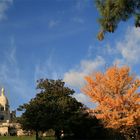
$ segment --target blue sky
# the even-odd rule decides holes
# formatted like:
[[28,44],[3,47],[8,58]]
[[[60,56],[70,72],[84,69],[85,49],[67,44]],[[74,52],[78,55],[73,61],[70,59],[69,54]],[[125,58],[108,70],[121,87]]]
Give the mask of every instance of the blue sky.
[[96,36],[100,28],[97,22],[98,14],[94,4],[93,0],[0,0],[0,87],[5,87],[6,96],[9,98],[11,109],[16,109],[19,105],[29,101],[36,93],[36,80],[42,78],[63,79],[69,87],[75,89],[76,93],[74,96],[80,101],[91,107],[93,104],[89,103],[88,99],[80,90],[84,83],[83,77],[91,72],[99,70],[104,71],[106,67],[116,64],[121,65],[127,64],[132,68],[132,72],[139,76],[140,75],[139,71],[140,47],[139,48],[140,40],[140,29],[135,29],[133,26],[133,20],[131,19],[126,23],[120,23],[119,27],[115,33],[106,35],[105,39],[101,43],[97,40]]

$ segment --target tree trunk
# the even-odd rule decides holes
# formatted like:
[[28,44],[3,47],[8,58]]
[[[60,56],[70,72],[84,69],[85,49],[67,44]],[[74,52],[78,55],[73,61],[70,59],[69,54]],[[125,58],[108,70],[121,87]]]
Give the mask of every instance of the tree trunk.
[[60,131],[59,130],[55,130],[55,134],[56,140],[60,140],[61,139],[60,136]]
[[36,132],[36,140],[39,140],[39,137],[37,129]]

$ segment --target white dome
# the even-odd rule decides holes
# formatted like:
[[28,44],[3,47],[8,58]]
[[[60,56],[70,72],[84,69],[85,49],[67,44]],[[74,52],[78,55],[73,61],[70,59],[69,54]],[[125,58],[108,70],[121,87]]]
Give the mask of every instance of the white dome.
[[0,104],[3,106],[8,105],[8,99],[3,95],[1,95],[0,98]]
[[0,103],[3,107],[7,105],[9,105],[8,100],[4,94],[4,89],[2,87],[0,99]]

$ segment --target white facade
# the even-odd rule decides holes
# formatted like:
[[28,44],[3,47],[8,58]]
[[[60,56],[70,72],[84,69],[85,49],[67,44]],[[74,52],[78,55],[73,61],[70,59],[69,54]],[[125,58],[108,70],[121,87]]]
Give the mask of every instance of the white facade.
[[9,135],[9,132],[10,134],[13,130],[15,131],[17,123],[16,125],[16,123],[12,123],[13,118],[15,118],[15,111],[12,111],[12,113],[10,113],[10,108],[9,103],[7,97],[6,98],[4,91],[5,93],[4,88],[1,89],[0,98],[0,135]]
[[4,88],[1,89],[0,100],[0,122],[6,122],[10,121],[10,108],[9,103],[7,97],[6,97],[4,92]]

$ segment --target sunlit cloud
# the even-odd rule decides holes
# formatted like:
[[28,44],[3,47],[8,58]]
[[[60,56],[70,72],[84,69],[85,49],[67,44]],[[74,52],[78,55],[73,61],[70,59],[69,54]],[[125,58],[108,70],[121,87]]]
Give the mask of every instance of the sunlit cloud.
[[64,81],[69,85],[73,87],[77,87],[81,88],[84,84],[84,76],[86,76],[86,75],[99,69],[103,66],[105,65],[105,61],[104,60],[101,56],[97,56],[94,60],[82,60],[79,66],[78,66],[74,69],[72,69],[64,74]]
[[121,58],[116,58],[115,62],[116,61],[122,64],[128,64],[130,65],[137,64],[139,63],[140,55],[139,56],[140,52],[140,29],[138,29],[134,27],[129,27],[127,30],[125,36],[124,34],[124,39],[120,41],[116,44],[116,47],[119,52],[121,56]]
[[92,108],[95,107],[95,103],[94,105],[92,101],[91,103],[91,99],[89,97],[82,93],[78,93],[74,94],[74,96],[77,100],[78,101],[82,103],[88,107]]

